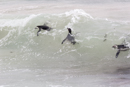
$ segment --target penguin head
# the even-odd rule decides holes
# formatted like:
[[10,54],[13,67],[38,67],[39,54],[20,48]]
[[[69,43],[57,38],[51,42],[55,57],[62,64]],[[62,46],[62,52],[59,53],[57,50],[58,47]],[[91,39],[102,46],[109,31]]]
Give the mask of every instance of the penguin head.
[[111,47],[115,49],[117,48],[117,45],[115,45],[113,46]]
[[72,28],[67,28],[69,33],[72,34],[71,29]]
[[35,27],[35,29],[40,29],[37,27]]

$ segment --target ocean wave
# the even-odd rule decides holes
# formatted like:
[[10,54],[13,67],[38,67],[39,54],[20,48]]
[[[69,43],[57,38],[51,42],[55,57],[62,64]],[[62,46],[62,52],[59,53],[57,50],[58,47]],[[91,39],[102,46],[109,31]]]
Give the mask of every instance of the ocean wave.
[[[80,61],[80,65],[83,66],[91,64],[94,66],[99,63],[104,62],[104,65],[108,60],[112,60],[115,58],[116,50],[113,50],[112,47],[115,44],[120,44],[126,38],[125,34],[128,33],[127,27],[129,26],[128,24],[124,24],[119,22],[112,22],[105,19],[97,19],[93,17],[82,9],[75,9],[73,10],[57,14],[36,14],[23,17],[24,16],[17,18],[9,18],[0,20],[1,26],[0,24],[1,30],[5,29],[9,32],[8,33],[5,37],[0,40],[0,46],[1,48],[18,49],[18,54],[16,54],[13,58],[22,65],[24,63],[28,65],[26,66],[41,66],[45,65],[40,61],[48,62],[51,67],[53,65],[51,65],[50,61],[56,62],[59,61],[59,63],[63,63],[66,59],[67,58],[69,58],[68,61],[74,61],[78,63],[78,61]],[[77,44],[73,45],[67,41],[63,44],[61,44],[62,41],[66,36],[68,34],[67,27],[68,27],[72,28],[72,32],[74,35],[77,33],[80,35],[76,35],[75,40],[76,38]],[[39,34],[39,36],[37,36],[37,31],[39,30],[34,29],[37,25],[41,25],[45,23],[46,22],[47,22],[49,26],[53,28],[50,32],[42,30]],[[126,54],[120,54],[119,57],[123,57],[124,58],[129,57],[129,53],[124,53]],[[104,37],[105,34],[107,34],[107,37]],[[31,61],[32,65],[29,65]],[[102,40],[106,39],[106,41]],[[128,42],[130,41],[125,40]]]
[[23,27],[32,19],[38,16],[39,15],[35,15],[33,14],[29,16],[24,18],[15,18],[11,19],[11,18],[6,19],[8,18],[2,19],[0,21],[0,25],[1,23],[0,27]]

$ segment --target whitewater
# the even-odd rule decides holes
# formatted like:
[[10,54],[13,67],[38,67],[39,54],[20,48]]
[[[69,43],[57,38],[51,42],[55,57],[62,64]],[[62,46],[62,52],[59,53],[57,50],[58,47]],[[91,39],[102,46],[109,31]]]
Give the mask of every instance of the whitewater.
[[[0,66],[0,87],[130,87],[130,51],[124,51],[119,54],[118,58],[114,58],[118,50],[112,48],[113,45],[118,44],[126,43],[130,46],[130,14],[129,10],[130,6],[130,2],[127,0],[79,0],[71,0],[73,1],[65,0],[49,0],[51,1],[41,0],[36,1],[34,0],[11,0],[13,1],[5,0],[1,0],[0,3]],[[71,28],[74,36],[77,43],[74,45],[67,41],[62,44],[61,43],[68,34],[67,28]],[[50,31],[41,30],[38,37],[37,34],[38,29],[35,29],[37,25],[43,25],[45,22],[49,27],[54,28]]]

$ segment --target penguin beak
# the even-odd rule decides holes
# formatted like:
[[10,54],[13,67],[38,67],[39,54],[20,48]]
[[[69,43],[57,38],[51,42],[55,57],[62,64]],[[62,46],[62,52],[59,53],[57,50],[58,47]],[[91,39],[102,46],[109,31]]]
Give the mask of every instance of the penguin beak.
[[113,46],[111,47],[115,49],[116,47],[117,46]]

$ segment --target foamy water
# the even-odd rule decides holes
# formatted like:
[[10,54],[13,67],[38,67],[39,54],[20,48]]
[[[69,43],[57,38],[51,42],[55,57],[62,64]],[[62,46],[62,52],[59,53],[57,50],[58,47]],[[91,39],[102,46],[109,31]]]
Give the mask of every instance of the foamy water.
[[[118,58],[115,58],[116,50],[111,47],[116,44],[121,44],[125,40],[129,46],[130,40],[129,32],[130,30],[130,18],[128,8],[130,8],[129,1],[124,0],[120,1],[109,0],[105,2],[102,0],[97,1],[95,0],[91,1],[87,0],[82,0],[82,3],[77,0],[69,1],[59,1],[58,3],[54,3],[58,1],[23,1],[1,1],[0,15],[0,87],[130,87],[129,81],[130,81],[129,75],[130,71],[129,63],[130,57],[130,52],[128,51],[120,53]],[[61,44],[62,41],[66,36],[68,34],[67,27],[70,27],[76,39],[77,43],[76,45],[72,45],[71,43],[67,41],[63,44]],[[54,28],[50,31],[41,31],[37,37],[37,29],[35,29],[35,26],[45,24],[43,23],[48,23],[48,26]],[[107,37],[103,36],[107,35]],[[103,40],[106,39],[106,41]]]

